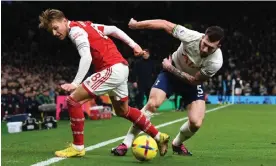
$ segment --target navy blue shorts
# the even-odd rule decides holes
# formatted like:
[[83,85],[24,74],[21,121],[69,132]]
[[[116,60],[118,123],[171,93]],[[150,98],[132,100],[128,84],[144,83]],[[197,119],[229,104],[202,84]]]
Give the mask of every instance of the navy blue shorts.
[[183,99],[185,106],[186,108],[186,106],[194,101],[199,100],[204,100],[204,90],[202,85],[191,85],[181,80],[175,76],[173,74],[166,71],[161,71],[158,76],[153,86],[151,87],[157,88],[163,90],[166,94],[168,99],[171,95],[176,94],[181,95]]

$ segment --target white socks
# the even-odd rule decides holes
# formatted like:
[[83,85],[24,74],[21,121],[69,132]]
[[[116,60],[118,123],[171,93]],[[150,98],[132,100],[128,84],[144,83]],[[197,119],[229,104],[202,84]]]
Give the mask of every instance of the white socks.
[[79,151],[83,150],[84,149],[84,145],[76,145],[72,144],[73,148],[74,148]]
[[[135,138],[141,131],[139,128],[134,125],[132,125],[129,130],[123,142],[128,148],[130,148]],[[151,111],[145,110],[145,107],[147,106],[144,106],[141,111],[146,117],[149,121],[150,119],[153,114],[154,113],[149,112]],[[157,137],[160,137],[160,133],[159,132],[156,136],[157,139],[158,139]]]
[[180,131],[173,141],[173,145],[178,146],[183,143],[183,142],[187,140],[195,134],[196,133],[191,132],[189,128],[189,121],[187,121],[181,126]]
[[158,132],[156,136],[153,138],[157,141],[161,140],[160,139],[160,132]]
[[129,149],[132,145],[132,141],[133,143],[134,139],[141,131],[139,128],[134,125],[131,125],[131,126],[123,142]]

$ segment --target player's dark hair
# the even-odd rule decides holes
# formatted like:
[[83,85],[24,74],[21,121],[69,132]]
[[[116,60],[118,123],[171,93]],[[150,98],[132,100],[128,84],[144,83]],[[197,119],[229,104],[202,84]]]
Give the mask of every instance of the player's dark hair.
[[55,9],[48,9],[44,11],[43,11],[39,17],[40,22],[39,27],[40,28],[48,29],[49,28],[49,24],[54,20],[60,20],[64,18],[65,18],[65,16],[63,12],[59,10]]
[[210,41],[210,42],[214,42],[219,41],[221,42],[224,37],[224,31],[221,27],[217,26],[211,26],[210,28],[209,26],[206,30],[205,35],[207,35]]

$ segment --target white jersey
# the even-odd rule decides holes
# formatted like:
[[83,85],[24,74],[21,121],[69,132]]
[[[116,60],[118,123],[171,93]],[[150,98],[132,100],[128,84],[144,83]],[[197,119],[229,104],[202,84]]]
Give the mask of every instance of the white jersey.
[[188,29],[180,25],[178,25],[174,28],[173,32],[173,36],[177,38],[181,41],[181,43],[177,50],[173,53],[172,58],[176,68],[193,76],[199,71],[203,74],[209,77],[211,77],[216,74],[217,71],[222,67],[223,61],[222,53],[220,49],[218,49],[213,53],[212,54],[207,56],[208,57],[201,57],[200,54],[200,42],[204,34],[193,30]]

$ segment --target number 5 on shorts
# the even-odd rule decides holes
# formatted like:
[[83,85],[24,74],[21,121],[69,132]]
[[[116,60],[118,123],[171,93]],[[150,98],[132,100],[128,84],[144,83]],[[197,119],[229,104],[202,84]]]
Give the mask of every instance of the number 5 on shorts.
[[197,85],[198,97],[203,96],[203,90],[201,86],[202,85]]

